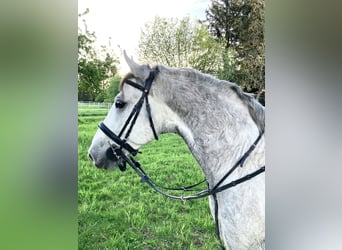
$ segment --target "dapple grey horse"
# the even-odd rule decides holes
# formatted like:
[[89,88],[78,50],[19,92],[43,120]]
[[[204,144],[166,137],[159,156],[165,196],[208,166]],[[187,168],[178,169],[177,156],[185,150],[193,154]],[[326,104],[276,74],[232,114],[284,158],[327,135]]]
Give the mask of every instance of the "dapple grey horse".
[[[260,140],[245,161],[242,167],[238,167],[221,185],[249,174],[265,164],[265,145],[264,130],[265,126],[264,107],[260,104],[250,95],[242,91],[240,87],[235,84],[215,78],[192,69],[176,68],[170,68],[162,65],[158,65],[153,68],[158,70],[149,91],[149,104],[151,108],[151,114],[143,107],[126,141],[132,148],[137,149],[155,138],[151,131],[150,114],[153,119],[153,126],[156,134],[169,133],[177,133],[182,137],[200,166],[209,184],[209,188],[215,186],[227,172],[249,148],[260,134]],[[214,219],[216,214],[220,237],[226,247],[233,250],[242,249],[265,249],[265,175],[263,173],[251,179],[231,188],[216,194],[216,205],[213,196],[209,196],[209,204]],[[152,69],[147,65],[139,65],[125,54],[125,59],[131,71],[123,80],[120,86],[120,91],[115,100],[116,105],[111,108],[103,123],[112,131],[118,134],[141,95],[141,91],[135,87],[125,83],[128,79],[142,86],[149,76]],[[96,133],[89,149],[89,155],[98,168],[110,169],[118,166],[117,158],[108,157],[108,151],[111,146],[117,144],[99,129]],[[125,150],[125,154],[130,154]]]

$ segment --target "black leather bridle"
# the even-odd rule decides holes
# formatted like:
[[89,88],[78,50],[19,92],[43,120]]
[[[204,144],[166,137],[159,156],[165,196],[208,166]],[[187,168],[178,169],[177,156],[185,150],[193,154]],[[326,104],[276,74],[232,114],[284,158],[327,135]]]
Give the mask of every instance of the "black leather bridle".
[[[146,107],[151,129],[156,140],[158,140],[153,121],[148,96],[150,89],[155,77],[158,73],[158,68],[155,69],[151,70],[149,76],[146,80],[144,86],[127,79],[123,82],[143,92],[143,93],[131,112],[119,134],[117,135],[112,131],[102,122],[98,126],[104,134],[115,142],[119,146],[111,145],[110,144],[112,156],[119,161],[118,165],[121,171],[125,171],[127,162],[141,178],[141,182],[146,182],[149,186],[157,192],[170,198],[182,200],[189,200],[203,198],[211,195],[214,199],[215,211],[215,221],[217,234],[220,240],[220,245],[221,249],[225,249],[220,238],[220,230],[218,222],[218,205],[217,194],[223,191],[240,184],[260,174],[265,171],[265,165],[256,170],[244,176],[230,182],[224,185],[220,185],[239,167],[243,167],[245,161],[256,147],[264,134],[263,130],[248,149],[216,184],[211,188],[208,187],[199,191],[193,195],[185,196],[175,196],[167,193],[161,190],[190,191],[196,191],[195,187],[205,182],[205,180],[190,186],[178,188],[170,188],[157,185],[153,182],[141,167],[139,162],[134,159],[134,156],[139,152],[126,142],[138,117],[144,103],[146,101]],[[123,149],[129,152],[129,157],[124,153]],[[127,128],[127,131],[122,139],[122,136]]]
[[[102,121],[98,126],[106,136],[113,140],[119,147],[111,145],[111,149],[114,156],[118,159],[119,163],[118,165],[121,171],[126,171],[126,162],[129,162],[127,157],[123,151],[124,148],[130,155],[134,156],[139,152],[126,142],[133,128],[145,101],[146,103],[146,109],[148,116],[150,124],[151,129],[156,140],[158,140],[158,138],[154,125],[151,113],[151,110],[148,97],[149,92],[153,81],[158,72],[158,68],[151,70],[149,75],[145,82],[144,86],[136,83],[128,79],[125,80],[124,83],[128,84],[137,89],[142,91],[142,95],[136,104],[128,117],[124,125],[118,135],[111,131]],[[128,130],[123,137],[123,135],[126,129]]]
[[[227,172],[214,187],[204,189],[194,195],[186,196],[176,196],[165,193],[163,190],[194,191],[196,191],[193,188],[206,181],[205,180],[191,186],[178,188],[169,188],[157,185],[153,182],[141,167],[139,163],[134,158],[139,151],[135,149],[126,142],[133,128],[141,110],[144,102],[146,101],[146,108],[150,124],[150,126],[156,140],[158,140],[153,121],[148,96],[152,83],[155,77],[158,73],[158,68],[151,70],[149,76],[146,80],[144,86],[127,79],[124,82],[141,91],[142,91],[142,95],[132,110],[119,134],[117,135],[112,131],[102,122],[98,126],[106,136],[113,140],[118,146],[110,145],[111,154],[113,154],[115,159],[119,161],[119,167],[121,171],[125,171],[127,162],[141,178],[142,181],[148,183],[155,191],[173,199],[188,200],[196,199],[216,194],[230,188],[240,184],[256,176],[265,171],[265,165],[255,171],[240,178],[223,185],[221,185],[239,166],[243,167],[245,161],[256,147],[264,134],[263,130],[248,149]],[[123,148],[129,153],[128,156],[123,152]],[[127,131],[122,139],[122,136],[127,128]]]

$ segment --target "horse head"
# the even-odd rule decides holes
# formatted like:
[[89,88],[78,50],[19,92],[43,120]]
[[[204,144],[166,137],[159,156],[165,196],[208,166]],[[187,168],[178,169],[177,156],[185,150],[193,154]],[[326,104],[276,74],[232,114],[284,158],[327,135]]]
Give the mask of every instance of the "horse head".
[[161,119],[157,114],[163,113],[161,102],[153,96],[151,86],[157,73],[157,69],[152,69],[147,65],[140,65],[135,62],[124,53],[125,59],[132,72],[125,76],[120,84],[120,91],[114,100],[114,103],[94,136],[90,147],[88,151],[90,157],[97,168],[110,169],[119,165],[121,170],[124,170],[122,165],[120,165],[120,161],[122,161],[131,154],[135,155],[140,147],[145,144],[156,138],[161,126]]

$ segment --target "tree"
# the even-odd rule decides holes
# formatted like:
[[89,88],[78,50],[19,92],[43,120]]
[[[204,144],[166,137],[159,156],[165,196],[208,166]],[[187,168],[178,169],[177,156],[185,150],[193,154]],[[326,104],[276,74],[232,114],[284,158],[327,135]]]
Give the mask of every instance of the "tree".
[[[224,42],[226,50],[232,49],[236,51],[235,57],[235,61],[237,68],[230,76],[229,80],[238,83],[244,90],[255,93],[259,95],[263,94],[265,89],[265,79],[264,74],[265,70],[264,61],[264,18],[264,0],[212,0],[211,6],[206,12],[206,20],[208,24],[209,33],[213,35],[219,40]],[[228,59],[225,63],[229,63]]]
[[[213,36],[209,35],[206,25],[201,25],[196,28],[194,34],[195,34],[194,39],[192,45],[192,55],[189,59],[189,63],[191,67],[196,69],[202,72],[210,74],[215,76],[221,79],[225,78],[226,73],[228,78],[234,72],[235,66],[234,55],[234,51],[229,49],[225,51],[224,45],[221,41],[217,41]],[[229,62],[225,63],[226,59]]]
[[121,81],[121,77],[117,75],[117,76],[114,77],[111,82],[107,89],[105,91],[105,96],[104,101],[107,102],[114,102],[114,97],[118,94],[119,90],[119,85]]
[[242,87],[249,92],[254,92],[259,97],[259,101],[264,104],[265,100],[265,56],[264,33],[264,1],[249,1],[248,11],[246,11],[246,26],[241,32],[241,43],[237,50],[239,55],[238,59],[241,69],[236,72],[236,76],[241,82]]
[[239,15],[239,10],[237,10],[237,6],[233,6],[232,0],[212,0],[212,4],[208,10],[206,10],[206,17],[209,24],[208,28],[210,33],[219,39],[219,40],[224,41],[225,47],[227,49],[229,48],[237,42],[237,32],[233,28],[239,26],[233,23],[237,20],[230,17],[234,16]]
[[[222,42],[218,41],[208,33],[207,26],[196,22],[191,22],[189,16],[182,19],[155,17],[154,21],[150,23],[146,23],[144,28],[141,33],[138,48],[138,55],[140,60],[150,63],[159,63],[173,67],[189,67],[194,68],[203,72],[218,76],[222,75],[223,63],[225,56],[233,58],[232,51],[226,53]],[[233,70],[233,60],[231,60],[230,69]]]
[[140,59],[151,62],[156,62],[167,65],[171,67],[188,67],[189,63],[188,59],[191,49],[191,45],[194,36],[192,27],[188,17],[181,20],[174,18],[163,18],[157,16],[152,23],[146,23],[144,28],[141,33],[138,46],[138,55]]
[[[78,100],[103,101],[104,97],[103,93],[110,83],[110,79],[117,73],[117,69],[116,65],[118,61],[113,52],[106,46],[102,46],[100,51],[96,50],[94,44],[96,39],[95,32],[90,32],[87,28],[85,21],[83,19],[84,27],[84,31],[79,27],[78,38]],[[79,15],[80,17],[88,13],[88,9],[84,13]]]

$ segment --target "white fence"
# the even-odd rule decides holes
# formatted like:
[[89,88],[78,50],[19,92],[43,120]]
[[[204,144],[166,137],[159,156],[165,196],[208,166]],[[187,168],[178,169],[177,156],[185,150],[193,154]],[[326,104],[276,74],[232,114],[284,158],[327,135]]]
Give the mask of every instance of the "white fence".
[[78,104],[78,109],[80,110],[85,109],[89,110],[90,109],[95,110],[99,109],[100,110],[106,109],[109,110],[111,108],[112,104],[113,103],[101,102],[91,102],[79,101]]

